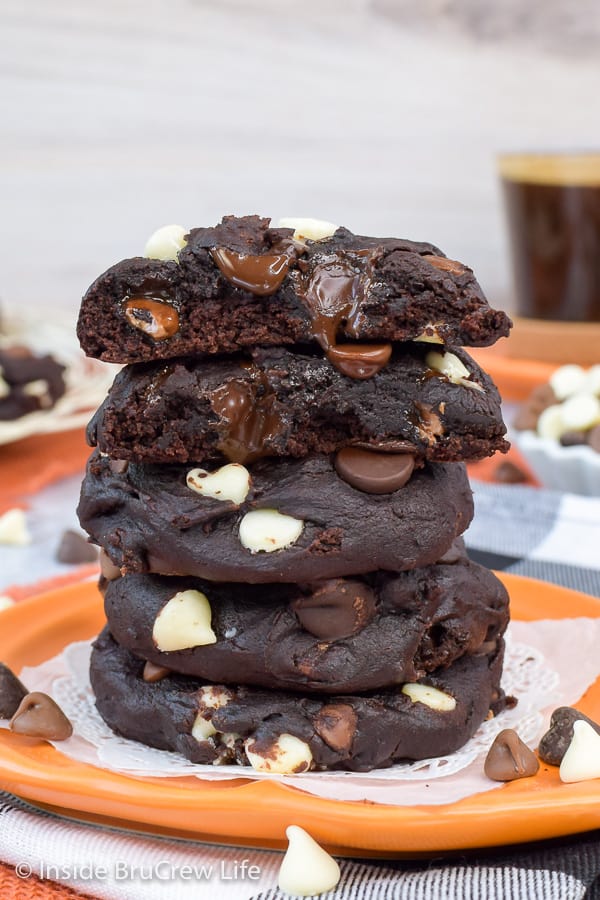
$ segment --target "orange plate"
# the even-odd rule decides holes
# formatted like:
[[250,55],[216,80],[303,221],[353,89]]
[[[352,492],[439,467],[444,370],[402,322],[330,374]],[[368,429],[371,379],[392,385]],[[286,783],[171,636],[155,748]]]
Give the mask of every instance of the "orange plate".
[[[576,784],[561,784],[556,768],[542,766],[539,774],[448,805],[400,807],[360,802],[344,802],[321,799],[275,782],[240,779],[227,782],[203,782],[188,778],[132,778],[72,761],[50,745],[0,731],[0,787],[40,805],[51,806],[66,815],[143,830],[180,834],[200,840],[258,846],[282,846],[285,827],[292,822],[305,827],[314,837],[340,853],[359,855],[420,854],[522,842],[581,832],[600,827],[600,779]],[[55,654],[72,641],[89,638],[103,626],[102,603],[95,586],[89,583],[64,588],[23,602],[3,613],[0,641],[0,659],[18,671],[25,665],[35,665]],[[584,616],[600,617],[600,600],[570,590],[516,576],[501,575],[510,593],[512,617],[527,620]],[[600,678],[588,691],[577,706],[588,715],[600,720]]]

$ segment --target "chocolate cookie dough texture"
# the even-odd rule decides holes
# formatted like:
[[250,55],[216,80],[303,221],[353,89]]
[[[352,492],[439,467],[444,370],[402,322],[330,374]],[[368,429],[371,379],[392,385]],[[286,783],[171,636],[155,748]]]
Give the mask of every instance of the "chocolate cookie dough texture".
[[363,237],[315,220],[284,220],[277,228],[267,219],[226,217],[215,228],[161,228],[148,242],[145,256],[123,261],[99,277],[83,298],[78,329],[83,350],[97,358],[126,364],[87,430],[93,450],[82,489],[79,513],[82,526],[100,547],[107,625],[92,651],[91,677],[100,713],[115,732],[155,747],[179,751],[195,762],[246,765],[265,772],[300,772],[315,768],[367,770],[454,751],[506,703],[500,685],[508,607],[507,593],[494,575],[467,560],[461,536],[474,514],[464,462],[507,449],[498,393],[489,377],[462,347],[491,345],[511,328],[506,315],[490,308],[471,270],[424,243]]

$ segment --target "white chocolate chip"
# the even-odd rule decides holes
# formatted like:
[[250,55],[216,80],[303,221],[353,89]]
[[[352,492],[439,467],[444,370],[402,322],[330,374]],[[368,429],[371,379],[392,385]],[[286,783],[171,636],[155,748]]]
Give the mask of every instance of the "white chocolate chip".
[[285,774],[296,773],[306,771],[310,768],[313,759],[311,750],[308,744],[296,737],[287,733],[282,733],[266,753],[260,754],[252,749],[255,744],[254,738],[248,738],[245,742],[245,752],[252,767],[258,771]]
[[9,510],[0,516],[0,544],[20,546],[24,546],[31,543],[31,537],[28,530],[24,510],[17,508]]
[[0,612],[4,610],[8,609],[15,605],[15,601],[7,595],[0,595]]
[[556,404],[550,406],[543,410],[538,419],[537,426],[537,432],[540,437],[557,440],[566,431],[562,416],[562,405]]
[[336,861],[303,829],[298,826],[292,825],[285,830],[289,845],[281,864],[278,879],[278,885],[281,890],[289,894],[302,897],[317,895],[334,889],[340,880],[340,868]]
[[10,387],[3,377],[3,370],[0,366],[0,399],[6,398],[10,393],[11,390]]
[[412,342],[422,342],[436,344],[444,344],[444,340],[439,335],[437,324],[428,323],[421,334],[414,338]]
[[585,392],[600,396],[600,364],[592,366],[592,367],[586,371],[585,383],[583,388]]
[[568,398],[562,405],[562,419],[565,430],[586,430],[600,422],[600,399],[592,394],[577,393]]
[[453,383],[460,384],[462,379],[468,379],[470,372],[462,362],[455,354],[448,352],[444,353],[440,353],[436,351],[430,351],[425,358],[425,362],[427,366],[445,376]]
[[220,737],[221,743],[229,749],[235,749],[235,743],[241,738],[240,734],[231,732],[225,732],[227,733],[222,733]]
[[249,512],[242,518],[239,528],[239,536],[242,546],[254,553],[261,551],[270,552],[288,547],[294,543],[300,536],[304,525],[304,521],[280,513],[274,509],[261,509]]
[[230,463],[211,473],[201,468],[196,468],[189,471],[186,478],[187,485],[190,489],[203,496],[223,501],[230,501],[239,505],[244,501],[250,489],[251,479],[250,474],[246,468],[240,464]]
[[442,712],[451,711],[455,709],[456,705],[456,698],[431,686],[419,683],[407,683],[402,686],[402,693],[406,694],[413,702],[419,702],[434,710]]
[[177,261],[179,252],[185,245],[185,240],[186,230],[182,227],[178,225],[166,225],[156,230],[150,237],[145,246],[143,255],[147,258],[162,260],[164,261],[169,260]]
[[600,777],[600,735],[592,728],[590,724],[582,720],[576,720],[573,724],[573,737],[561,762],[559,771],[560,779],[566,783],[572,783]]
[[293,240],[302,241],[309,240],[314,241],[319,241],[327,238],[333,235],[338,228],[338,226],[327,221],[312,218],[292,217],[287,217],[279,219],[278,227],[283,228],[294,228]]
[[212,723],[204,718],[200,712],[194,722],[191,733],[193,738],[199,742],[202,742],[207,740],[217,732]]
[[173,651],[216,643],[217,639],[215,634],[211,627],[212,612],[207,597],[201,592],[194,590],[186,590],[173,596],[160,611],[155,621],[153,629],[153,640],[159,650],[164,651]]
[[584,388],[586,378],[586,374],[583,368],[578,365],[573,364],[571,365],[565,365],[557,369],[549,379],[549,383],[557,399],[562,400],[578,392]]
[[208,685],[202,687],[198,692],[198,698],[200,705],[206,708],[218,709],[227,705],[231,700],[233,696],[231,692],[224,688],[212,685]]
[[458,381],[461,385],[470,389],[475,390],[479,392],[485,393],[484,387],[477,382],[472,381],[466,378],[460,378]]
[[52,399],[49,392],[49,386],[46,379],[38,379],[27,383],[22,388],[23,394],[36,398],[40,401],[40,406],[43,408],[49,408],[52,404]]

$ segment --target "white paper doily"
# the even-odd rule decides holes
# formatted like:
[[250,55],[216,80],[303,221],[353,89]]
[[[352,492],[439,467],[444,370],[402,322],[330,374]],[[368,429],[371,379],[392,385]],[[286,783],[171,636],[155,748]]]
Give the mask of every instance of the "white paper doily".
[[395,766],[366,773],[340,772],[312,772],[286,776],[260,773],[249,768],[230,765],[218,767],[191,763],[179,754],[160,751],[114,735],[96,712],[88,676],[90,642],[71,644],[62,654],[34,668],[22,670],[21,677],[29,689],[46,691],[54,697],[74,724],[74,736],[67,741],[54,744],[57,749],[76,760],[135,777],[175,777],[188,776],[209,780],[224,780],[245,777],[253,779],[274,779],[319,796],[341,800],[359,800],[398,805],[437,804],[450,803],[469,795],[501,786],[483,776],[483,760],[496,734],[504,728],[514,728],[525,742],[535,748],[555,707],[575,703],[600,673],[600,662],[596,650],[600,635],[600,619],[578,619],[511,623],[507,637],[507,652],[502,685],[507,693],[519,697],[517,707],[483,723],[473,738],[460,750],[444,757]]
[[120,366],[103,363],[85,357],[78,345],[73,322],[44,322],[39,316],[35,318],[24,316],[3,321],[3,332],[0,336],[0,346],[4,347],[19,344],[29,347],[36,354],[51,354],[57,361],[66,366],[65,377],[66,391],[52,408],[31,413],[14,420],[0,422],[0,446],[37,434],[45,434],[69,430],[86,425],[93,410],[102,402]]

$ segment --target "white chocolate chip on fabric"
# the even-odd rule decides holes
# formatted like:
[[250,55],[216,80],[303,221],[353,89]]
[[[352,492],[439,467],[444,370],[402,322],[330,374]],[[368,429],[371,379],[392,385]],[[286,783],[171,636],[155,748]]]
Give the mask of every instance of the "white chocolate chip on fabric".
[[319,241],[327,238],[333,235],[339,226],[327,221],[304,217],[284,217],[279,220],[278,227],[283,228],[290,228],[294,229],[293,239],[301,242],[306,240]]
[[31,542],[31,537],[27,527],[25,512],[19,508],[14,508],[9,510],[0,516],[0,544],[19,546],[29,545]]
[[182,227],[178,225],[167,225],[159,228],[152,234],[146,243],[143,255],[147,258],[168,261],[166,260],[178,261],[178,253],[185,245],[185,240],[186,230]]
[[254,749],[256,743],[254,738],[248,738],[245,743],[244,748],[251,766],[258,771],[282,774],[289,774],[307,771],[311,766],[313,758],[309,745],[293,735],[283,732],[272,745],[265,751],[260,753]]
[[562,366],[555,371],[549,379],[549,383],[557,399],[562,400],[584,389],[586,378],[585,370],[579,365],[572,364]]
[[263,551],[268,553],[291,546],[300,537],[304,525],[304,521],[280,513],[274,509],[262,509],[249,512],[242,518],[239,528],[239,538],[243,547],[254,553]]
[[196,468],[189,471],[186,478],[186,484],[190,489],[203,496],[223,501],[229,501],[239,505],[244,501],[250,489],[251,481],[250,473],[243,465],[236,463],[230,463],[211,473],[201,468]]
[[162,651],[173,651],[212,644],[217,642],[216,636],[211,627],[212,611],[207,597],[201,592],[194,590],[186,590],[175,595],[163,606],[156,618],[153,629],[153,640],[158,649]]
[[400,690],[414,702],[419,702],[436,711],[445,712],[454,710],[456,706],[456,699],[452,696],[433,687],[428,685],[417,683],[405,683]]
[[298,826],[292,825],[285,829],[289,844],[279,870],[278,883],[279,889],[294,896],[315,896],[334,889],[339,882],[341,873],[338,863],[303,829]]
[[592,394],[581,393],[577,393],[565,400],[561,408],[561,413],[563,424],[566,430],[585,430],[589,429],[600,422],[600,399]]
[[556,404],[548,407],[542,411],[539,417],[537,425],[537,432],[540,437],[557,440],[566,430],[563,420],[562,413],[562,405]]
[[600,736],[589,723],[582,720],[576,720],[573,724],[573,736],[560,764],[559,775],[561,780],[566,783],[573,783],[593,779],[600,778]]
[[202,742],[207,740],[217,732],[212,723],[203,717],[201,713],[198,713],[194,722],[191,733],[193,738],[199,742]]

